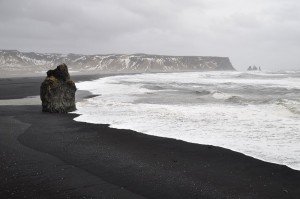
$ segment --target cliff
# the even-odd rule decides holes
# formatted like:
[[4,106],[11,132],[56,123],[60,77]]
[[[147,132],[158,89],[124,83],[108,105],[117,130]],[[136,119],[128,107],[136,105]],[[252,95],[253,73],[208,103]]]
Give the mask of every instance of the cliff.
[[58,54],[37,53],[29,52],[21,52],[14,50],[0,50],[0,70],[6,72],[32,72],[37,73],[46,71],[62,63],[66,63],[69,67],[70,71],[94,72],[113,73],[150,72],[167,72],[190,71],[230,70],[235,70],[228,57],[193,56],[171,56],[159,55],[137,54],[133,54],[129,55],[123,54],[93,55],[67,54],[68,55]]

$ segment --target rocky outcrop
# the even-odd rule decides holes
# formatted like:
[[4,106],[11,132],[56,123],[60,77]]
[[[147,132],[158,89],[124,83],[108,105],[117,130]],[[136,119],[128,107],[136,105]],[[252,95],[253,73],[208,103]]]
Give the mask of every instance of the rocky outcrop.
[[48,70],[46,78],[41,85],[40,90],[40,97],[42,101],[42,112],[61,113],[65,113],[70,112],[76,110],[75,100],[75,96],[76,88],[75,84],[70,78],[67,65],[65,64],[61,64],[54,70]]
[[247,70],[248,71],[261,71],[261,69],[259,66],[258,68],[255,66],[249,66]]

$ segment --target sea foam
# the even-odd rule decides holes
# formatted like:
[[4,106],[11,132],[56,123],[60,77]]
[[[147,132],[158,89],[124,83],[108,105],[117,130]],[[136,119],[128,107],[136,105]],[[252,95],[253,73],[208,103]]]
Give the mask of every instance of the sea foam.
[[[76,103],[80,116],[74,120],[93,123],[108,124],[113,128],[130,129],[146,134],[183,140],[188,142],[218,146],[226,148],[266,161],[286,165],[292,168],[300,170],[300,104],[299,100],[300,78],[295,73],[291,78],[290,74],[270,74],[266,73],[258,74],[235,72],[190,72],[182,73],[144,74],[116,76],[107,77],[92,81],[77,84],[78,89],[87,90],[99,96]],[[199,94],[205,91],[205,95]]]

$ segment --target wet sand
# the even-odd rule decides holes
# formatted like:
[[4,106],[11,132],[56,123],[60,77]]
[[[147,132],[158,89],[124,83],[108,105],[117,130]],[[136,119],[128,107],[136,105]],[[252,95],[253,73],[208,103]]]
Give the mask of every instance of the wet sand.
[[[17,105],[0,106],[0,198],[64,198],[204,198],[300,198],[300,173],[285,166],[264,162],[233,151],[217,147],[189,143],[177,140],[146,135],[129,130],[112,129],[105,125],[92,124],[77,122],[73,120],[76,114],[56,114],[42,113],[40,105]],[[20,78],[14,79],[0,80],[0,99],[15,99],[38,95],[40,83],[43,79]],[[81,91],[78,100],[82,100],[91,94]],[[86,80],[96,78],[85,76],[77,79]]]

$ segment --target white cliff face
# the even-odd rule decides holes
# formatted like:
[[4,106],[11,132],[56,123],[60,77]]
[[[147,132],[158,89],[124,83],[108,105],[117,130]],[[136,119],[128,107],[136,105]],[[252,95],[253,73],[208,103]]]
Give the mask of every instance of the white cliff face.
[[25,53],[13,50],[0,50],[0,70],[3,71],[35,72],[37,73],[51,69],[62,63],[66,63],[71,70],[86,72],[90,71],[101,72],[114,72],[119,73],[142,72],[163,72],[186,71],[197,71],[220,70],[234,70],[228,57],[213,57],[191,56],[168,56],[158,55],[136,54],[127,55],[123,54],[95,55],[89,55],[69,54],[65,55],[61,54]]

